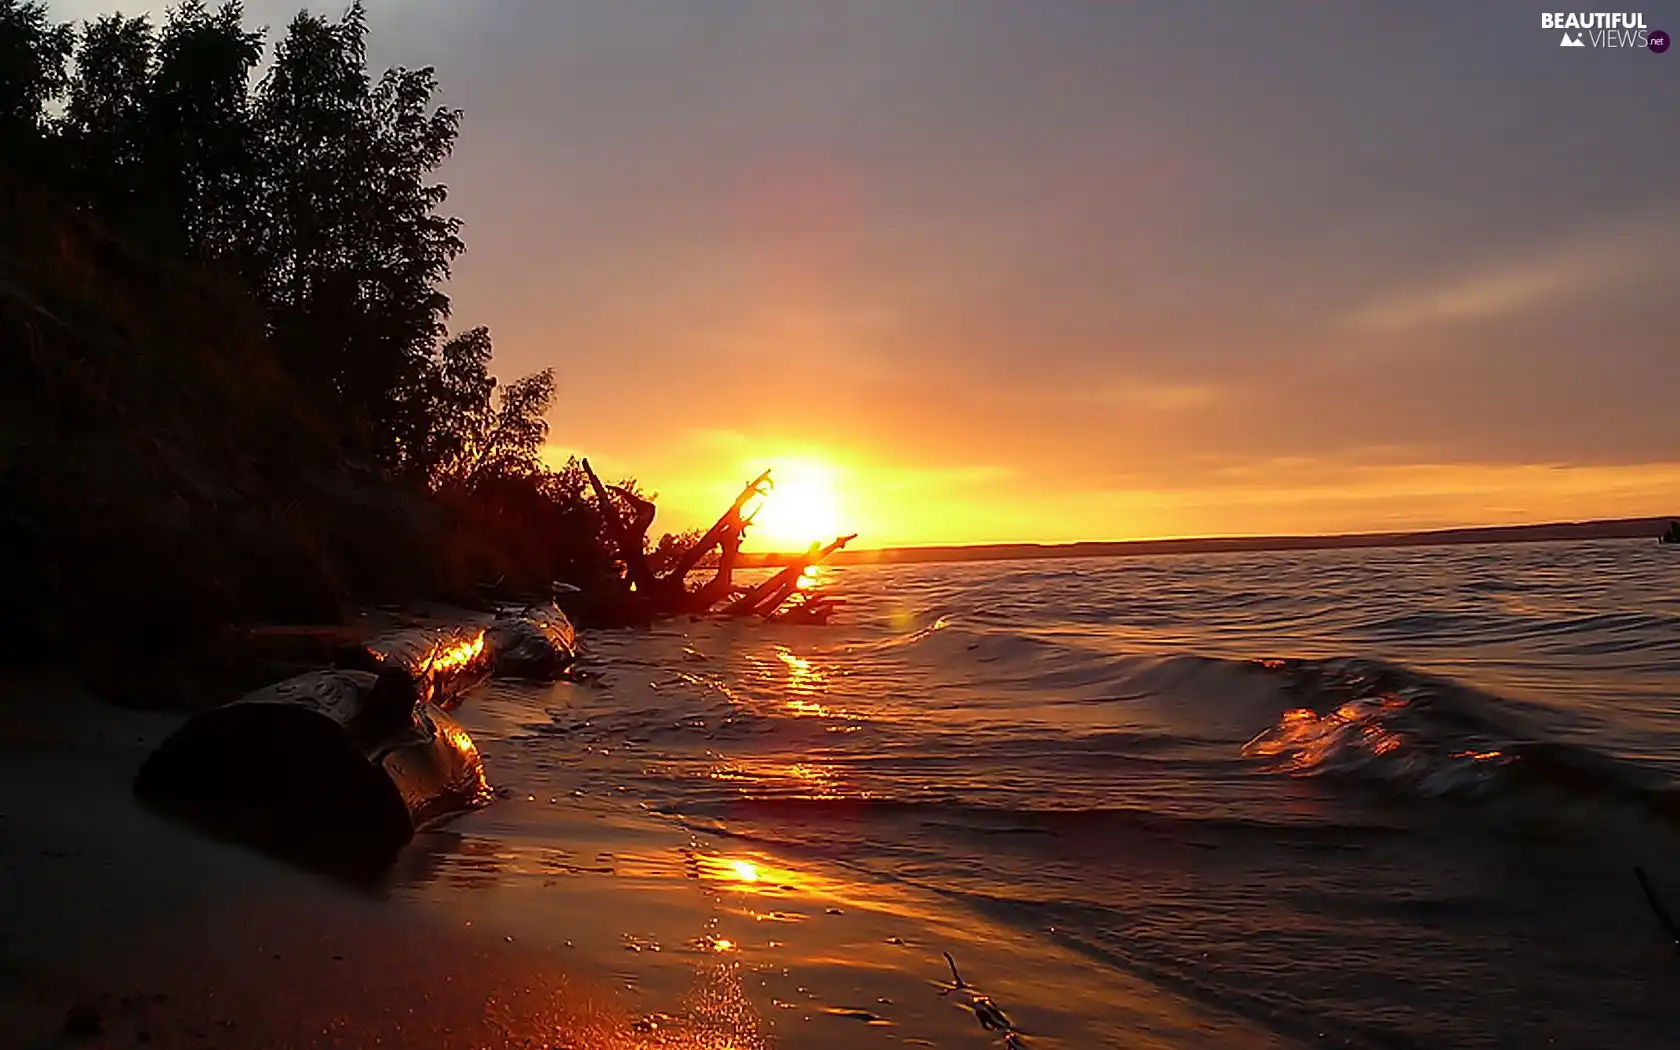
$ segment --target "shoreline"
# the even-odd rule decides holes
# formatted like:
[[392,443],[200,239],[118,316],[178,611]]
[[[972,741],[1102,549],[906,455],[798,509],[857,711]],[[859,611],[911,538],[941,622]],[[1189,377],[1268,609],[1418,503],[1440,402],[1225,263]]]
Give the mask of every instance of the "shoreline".
[[[995,1045],[960,993],[951,995],[942,951],[951,950],[974,989],[995,995],[1039,1050],[1071,1050],[1113,1031],[1137,1033],[1128,1046],[1273,1047],[1277,1040],[1251,1023],[1097,967],[1051,938],[1019,938],[978,914],[907,886],[707,833],[613,790],[544,796],[546,771],[506,752],[545,712],[531,691],[483,689],[466,705],[473,733],[496,758],[498,801],[421,832],[379,886],[355,886],[197,832],[140,806],[129,789],[134,770],[184,713],[119,709],[54,678],[0,681],[0,707],[15,724],[3,743],[0,861],[10,892],[0,896],[0,1011],[21,1050],[122,1047],[240,1050],[420,1045],[445,1050],[685,1050]],[[1069,1008],[1085,1019],[1069,1032]]]
[[[1242,1050],[1411,1038],[1468,1044],[1497,1032],[1560,1036],[1559,1045],[1608,1045],[1667,1030],[1669,1014],[1642,1005],[1640,975],[1661,941],[1626,872],[1642,862],[1668,896],[1674,877],[1672,830],[1618,804],[1617,788],[1482,780],[1442,798],[1405,762],[1380,768],[1381,816],[1367,809],[1369,782],[1278,776],[1240,756],[1253,730],[1313,697],[1207,654],[1348,637],[1332,609],[1323,636],[1268,613],[1209,623],[1200,599],[1176,608],[1201,634],[1115,635],[1121,649],[1037,645],[1029,630],[918,630],[966,603],[952,595],[1015,575],[1006,567],[975,578],[932,572],[903,619],[900,577],[867,573],[855,582],[859,631],[833,634],[703,619],[589,634],[582,677],[551,686],[492,680],[457,709],[498,789],[493,804],[424,829],[376,884],[358,886],[300,871],[153,816],[134,802],[129,778],[185,713],[111,707],[58,680],[0,679],[6,798],[0,805],[0,1010],[23,1050],[411,1046],[596,1050],[844,1050],[999,1047],[962,994],[991,996],[1033,1050],[1118,1046],[1156,1050]],[[1608,544],[1587,550],[1578,568],[1619,562],[1636,595],[1666,552]],[[1429,586],[1389,609],[1366,580],[1338,592],[1374,623],[1433,607]],[[1568,1006],[1566,957],[1608,974],[1603,1007]],[[1422,991],[1442,968],[1498,995],[1487,1005],[1454,991],[1446,1017]],[[1412,732],[1447,732],[1463,716],[1481,727],[1451,745],[1486,747],[1480,704],[1452,692],[1447,723],[1407,724]],[[1417,674],[1461,656],[1451,629],[1407,642]],[[1247,561],[1221,585],[1196,563],[1184,564],[1180,590],[1249,593]],[[1544,653],[1557,631],[1541,629],[1533,675],[1552,667],[1615,669],[1618,647],[1585,664]],[[1284,593],[1313,595],[1319,566],[1278,556]],[[1664,681],[1629,669],[1602,680],[1631,697]],[[1054,590],[1040,604],[1062,632],[1082,614]],[[1612,619],[1573,641],[1623,641],[1628,620]],[[1590,923],[1552,906],[1568,894],[1592,901]],[[927,728],[963,711],[966,744]],[[1392,948],[1401,991],[1372,988],[1390,966],[1376,960]],[[1546,836],[1496,832],[1526,812]],[[1075,588],[1129,575],[1117,567],[1063,582]],[[1158,610],[1119,607],[1115,623],[1148,623]],[[1665,608],[1649,594],[1623,610],[1632,618]],[[973,990],[950,990],[947,950]],[[1582,595],[1569,590],[1558,621],[1570,625]],[[1535,739],[1570,742],[1568,718]],[[1417,563],[1374,558],[1390,577]],[[1508,611],[1517,627],[1540,614],[1525,605]],[[1535,950],[1509,965],[1509,937]],[[1416,913],[1413,899],[1450,905]]]
[[[1059,544],[1015,543],[897,547],[840,551],[827,560],[831,566],[910,564],[1236,553],[1249,553],[1608,540],[1656,539],[1680,514],[1666,516],[1523,525],[1324,535],[1231,536],[1111,541],[1083,541]],[[772,568],[790,564],[797,555],[781,552],[742,553],[741,568]]]

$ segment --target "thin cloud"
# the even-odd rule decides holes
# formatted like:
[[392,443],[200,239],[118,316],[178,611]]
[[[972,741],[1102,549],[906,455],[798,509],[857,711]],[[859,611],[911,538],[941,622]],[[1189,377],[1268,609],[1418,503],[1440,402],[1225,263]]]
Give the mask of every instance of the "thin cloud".
[[1458,276],[1442,284],[1381,298],[1351,313],[1342,322],[1345,327],[1372,332],[1393,332],[1432,326],[1490,321],[1543,307],[1562,298],[1587,298],[1645,269],[1680,231],[1680,213],[1673,208],[1617,223],[1612,229],[1567,238],[1536,257],[1508,261]]
[[1211,406],[1227,399],[1230,391],[1212,384],[1197,383],[1146,382],[1122,382],[1103,390],[1100,395],[1101,400],[1133,410],[1167,413],[1182,412]]

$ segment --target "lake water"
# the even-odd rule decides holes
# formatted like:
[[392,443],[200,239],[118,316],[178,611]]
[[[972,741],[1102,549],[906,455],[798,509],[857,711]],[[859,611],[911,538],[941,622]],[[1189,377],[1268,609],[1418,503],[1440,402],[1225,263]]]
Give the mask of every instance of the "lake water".
[[[594,685],[499,686],[464,710],[504,801],[426,839],[401,892],[448,901],[479,893],[510,932],[579,952],[583,962],[677,1030],[711,951],[733,968],[700,984],[733,1012],[681,1046],[1001,1046],[1006,1035],[941,991],[947,950],[1031,1046],[1660,1047],[1680,1044],[1680,960],[1634,880],[1636,864],[1680,907],[1680,553],[1649,542],[1599,542],[832,569],[823,585],[849,602],[829,628],[691,622],[587,637]],[[588,878],[620,892],[568,896]]]

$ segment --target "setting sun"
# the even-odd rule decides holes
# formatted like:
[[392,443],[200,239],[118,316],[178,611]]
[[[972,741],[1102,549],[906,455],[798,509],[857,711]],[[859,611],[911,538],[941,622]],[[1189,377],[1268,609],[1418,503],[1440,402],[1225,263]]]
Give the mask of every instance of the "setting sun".
[[833,468],[807,459],[776,462],[773,466],[774,489],[765,499],[748,533],[748,544],[752,549],[777,551],[800,551],[814,542],[826,542],[844,531]]

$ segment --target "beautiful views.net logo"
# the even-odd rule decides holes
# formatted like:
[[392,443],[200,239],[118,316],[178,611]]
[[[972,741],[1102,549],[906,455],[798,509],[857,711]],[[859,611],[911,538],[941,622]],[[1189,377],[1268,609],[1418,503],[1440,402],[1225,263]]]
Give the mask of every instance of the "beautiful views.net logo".
[[1670,36],[1666,31],[1648,29],[1643,13],[1603,12],[1541,13],[1542,30],[1561,31],[1560,47],[1644,48],[1660,55],[1669,48]]

